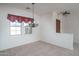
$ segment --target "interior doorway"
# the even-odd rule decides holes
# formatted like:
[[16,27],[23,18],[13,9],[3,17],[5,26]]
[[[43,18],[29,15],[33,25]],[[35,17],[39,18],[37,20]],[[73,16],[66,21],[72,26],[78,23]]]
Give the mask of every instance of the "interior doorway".
[[58,19],[56,19],[56,33],[60,33],[61,31],[61,21]]

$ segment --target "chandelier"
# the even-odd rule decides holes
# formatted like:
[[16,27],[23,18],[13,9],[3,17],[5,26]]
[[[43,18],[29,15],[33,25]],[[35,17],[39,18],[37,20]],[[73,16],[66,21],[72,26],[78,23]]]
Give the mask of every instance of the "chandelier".
[[33,15],[33,19],[31,20],[33,20],[31,24],[29,24],[33,27],[37,27],[38,25],[39,24],[35,23],[35,18],[34,14],[35,10],[34,7],[35,3],[32,3],[32,7],[33,11],[32,9]]

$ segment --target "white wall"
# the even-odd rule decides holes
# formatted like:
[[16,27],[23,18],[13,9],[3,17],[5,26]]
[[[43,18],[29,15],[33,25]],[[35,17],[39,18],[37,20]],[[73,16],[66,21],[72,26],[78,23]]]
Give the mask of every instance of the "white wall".
[[1,50],[5,49],[10,48],[21,45],[26,44],[28,43],[37,41],[41,39],[43,41],[53,44],[66,48],[71,49],[73,49],[73,35],[71,34],[62,34],[64,33],[60,34],[57,34],[56,31],[56,15],[58,15],[54,12],[55,13],[50,13],[43,15],[39,16],[41,17],[37,16],[35,18],[35,22],[36,20],[39,24],[39,26],[35,28],[33,28],[33,33],[31,34],[26,34],[25,36],[24,32],[24,28],[22,26],[23,31],[22,29],[22,35],[16,36],[10,36],[9,33],[9,21],[7,19],[7,14],[13,14],[22,16],[31,17],[32,17],[32,14],[24,10],[20,10],[15,8],[7,7],[1,7],[0,5],[0,29],[1,27],[0,32],[0,50]]
[[[39,30],[40,32],[39,28],[41,28],[39,26],[35,28],[33,28],[33,33],[31,34],[24,34],[24,29],[22,26],[22,35],[12,36],[9,35],[9,21],[7,20],[7,16],[8,14],[12,14],[22,16],[28,17],[32,17],[32,14],[30,12],[26,12],[26,10],[20,10],[15,8],[7,7],[1,7],[0,5],[0,50],[2,50],[10,48],[21,45],[26,44],[32,42],[38,41],[40,38],[39,32],[40,34]],[[36,20],[39,24],[40,21],[38,20],[40,19],[39,16],[35,16],[35,22]]]
[[56,12],[52,12],[54,13],[45,14],[47,15],[42,15],[41,20],[41,29],[42,37],[43,39],[41,40],[55,45],[59,45],[58,46],[70,49],[73,49],[73,34],[69,34],[61,33],[60,34],[56,33],[56,16],[57,16]]
[[63,33],[73,33],[74,35],[74,41],[75,43],[79,43],[79,14],[77,13],[71,13],[70,15],[64,16],[63,17],[63,21],[62,19],[63,23],[63,27],[62,25]]

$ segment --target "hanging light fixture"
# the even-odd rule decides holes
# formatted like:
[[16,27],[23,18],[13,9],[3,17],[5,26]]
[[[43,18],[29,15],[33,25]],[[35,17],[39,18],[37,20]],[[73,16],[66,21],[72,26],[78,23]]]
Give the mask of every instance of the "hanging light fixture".
[[28,25],[31,27],[37,27],[38,25],[39,24],[35,23],[35,19],[34,12],[35,11],[34,7],[35,3],[32,3],[32,10],[33,14],[32,23]]
[[33,24],[34,22],[34,4],[36,3],[32,3],[33,7]]
[[35,9],[34,8],[35,3],[32,3],[32,7],[33,11],[32,10],[33,14],[33,19],[31,20],[33,20],[31,24],[29,24],[33,27],[37,27],[39,25],[35,23],[35,19],[34,16],[35,18],[34,13]]
[[32,7],[33,11],[32,10],[33,14],[33,19],[31,20],[33,20],[31,25],[33,26],[31,27],[35,27],[34,18],[34,4],[36,3],[32,3]]

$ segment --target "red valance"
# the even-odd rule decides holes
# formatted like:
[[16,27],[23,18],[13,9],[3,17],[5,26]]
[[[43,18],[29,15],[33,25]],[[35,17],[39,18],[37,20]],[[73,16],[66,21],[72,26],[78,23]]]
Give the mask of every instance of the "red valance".
[[8,13],[7,19],[11,21],[11,22],[15,22],[15,21],[28,23],[29,22],[33,22],[33,19],[31,18],[20,16],[9,14]]

